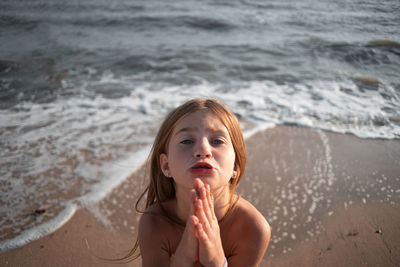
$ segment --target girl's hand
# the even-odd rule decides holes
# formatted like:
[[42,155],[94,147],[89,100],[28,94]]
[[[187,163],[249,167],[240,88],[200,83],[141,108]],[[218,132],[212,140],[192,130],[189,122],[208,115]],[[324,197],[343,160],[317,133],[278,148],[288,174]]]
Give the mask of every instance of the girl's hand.
[[195,211],[195,215],[193,215],[191,220],[195,229],[195,233],[198,240],[198,258],[201,264],[205,266],[212,266],[219,267],[223,266],[225,260],[225,256],[221,241],[219,225],[214,210],[214,204],[213,197],[210,191],[210,187],[207,183],[206,186],[200,179],[196,179],[195,182],[196,198],[192,198]]
[[171,266],[192,266],[198,259],[198,242],[197,238],[195,234],[195,222],[193,217],[195,208],[193,204],[195,200],[196,195],[193,189],[191,195],[192,199],[192,203],[190,211],[190,215],[187,220],[185,229],[180,242],[176,250],[174,255],[172,255],[171,260]]

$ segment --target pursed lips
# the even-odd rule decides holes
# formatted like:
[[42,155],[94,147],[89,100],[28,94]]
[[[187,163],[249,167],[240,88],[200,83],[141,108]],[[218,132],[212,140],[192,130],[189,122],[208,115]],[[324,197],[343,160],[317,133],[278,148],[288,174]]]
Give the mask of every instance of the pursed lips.
[[206,162],[199,162],[195,164],[188,170],[192,173],[198,175],[207,175],[213,173],[215,169],[212,165]]

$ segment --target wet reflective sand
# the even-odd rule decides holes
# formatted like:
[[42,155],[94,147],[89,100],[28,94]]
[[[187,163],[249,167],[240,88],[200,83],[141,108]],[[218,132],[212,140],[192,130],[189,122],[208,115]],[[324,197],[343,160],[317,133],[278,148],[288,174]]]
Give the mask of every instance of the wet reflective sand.
[[[298,257],[292,251],[300,246],[313,244],[321,238],[321,234],[334,231],[338,236],[357,237],[362,241],[364,237],[359,233],[363,228],[356,222],[342,225],[342,229],[332,229],[331,221],[343,222],[354,216],[361,221],[375,210],[385,207],[387,214],[394,212],[399,204],[400,196],[400,141],[367,140],[345,135],[294,127],[278,127],[256,135],[248,140],[248,162],[246,176],[241,184],[239,192],[248,199],[265,215],[272,227],[272,237],[269,249],[263,263],[266,266],[276,266],[275,257]],[[380,224],[370,225],[372,233],[380,228]],[[327,246],[328,251],[334,250],[336,240],[331,240],[331,247]],[[392,223],[400,222],[398,211],[396,216],[391,219]],[[308,257],[317,257],[316,252]]]

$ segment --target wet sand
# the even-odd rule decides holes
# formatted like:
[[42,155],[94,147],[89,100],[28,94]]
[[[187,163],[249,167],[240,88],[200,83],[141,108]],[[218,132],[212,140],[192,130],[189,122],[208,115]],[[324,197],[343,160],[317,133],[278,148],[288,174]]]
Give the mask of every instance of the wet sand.
[[400,260],[400,211],[400,141],[360,139],[350,135],[337,134],[296,127],[278,127],[256,135],[248,140],[248,168],[246,174],[248,181],[244,181],[239,191],[257,207],[268,219],[272,228],[272,238],[269,248],[261,266],[399,266]]
[[[260,266],[398,266],[400,262],[400,171],[400,140],[366,140],[349,135],[337,134],[298,127],[280,126],[255,135],[247,139],[248,163],[245,175],[238,189],[238,193],[253,203],[264,215],[271,224],[272,234],[270,246]],[[68,223],[52,234],[22,247],[0,254],[0,266],[140,266],[140,260],[127,265],[115,264],[97,259],[92,254],[108,258],[122,257],[130,248],[136,235],[138,216],[135,215],[134,204],[145,183],[146,170],[142,168],[99,204],[96,209],[90,208],[91,213],[84,209],[78,211]],[[101,214],[107,214],[107,220],[95,218],[104,218]],[[88,250],[85,239],[92,249]]]

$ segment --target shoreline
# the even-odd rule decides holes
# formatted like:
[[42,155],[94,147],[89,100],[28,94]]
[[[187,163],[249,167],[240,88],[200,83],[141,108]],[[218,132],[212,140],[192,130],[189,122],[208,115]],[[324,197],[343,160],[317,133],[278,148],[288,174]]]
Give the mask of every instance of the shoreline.
[[[244,179],[241,182],[237,192],[256,206],[264,215],[271,224],[272,234],[270,245],[261,266],[317,266],[321,265],[336,266],[334,258],[339,257],[342,264],[360,266],[367,264],[393,266],[400,261],[399,246],[395,244],[400,238],[400,232],[395,228],[400,222],[400,214],[396,213],[400,205],[400,140],[361,139],[349,134],[339,134],[302,127],[284,126],[277,126],[252,135],[246,142],[248,154],[248,162]],[[0,254],[0,262],[5,266],[55,266],[115,266],[116,264],[99,261],[89,253],[84,240],[87,239],[95,254],[110,258],[121,257],[131,248],[136,236],[137,222],[140,217],[135,215],[134,206],[139,195],[146,186],[146,168],[142,167],[132,175],[97,205],[97,211],[101,214],[108,214],[108,222],[99,222],[94,215],[85,209],[79,209],[69,221],[53,233],[21,247]],[[125,266],[140,266],[140,261],[136,261]],[[378,222],[372,226],[367,220],[374,220]]]

